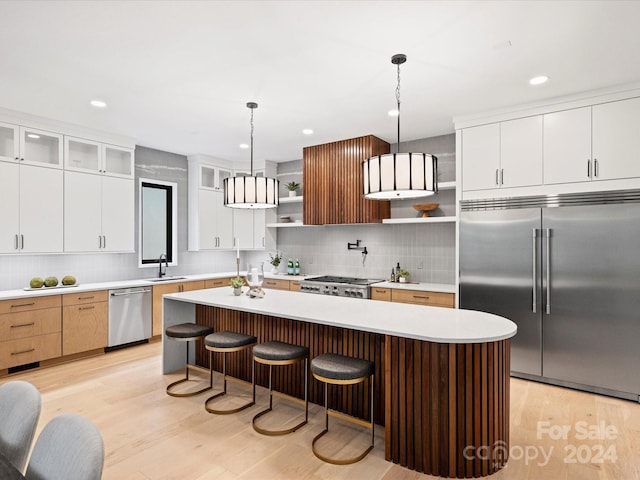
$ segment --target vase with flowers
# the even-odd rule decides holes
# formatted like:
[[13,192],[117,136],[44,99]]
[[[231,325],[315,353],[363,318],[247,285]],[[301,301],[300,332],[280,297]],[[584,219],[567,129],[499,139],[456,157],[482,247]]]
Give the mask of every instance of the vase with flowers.
[[272,274],[278,274],[279,266],[281,262],[282,258],[282,254],[278,252],[274,254],[269,253],[270,259],[269,263],[272,265]]

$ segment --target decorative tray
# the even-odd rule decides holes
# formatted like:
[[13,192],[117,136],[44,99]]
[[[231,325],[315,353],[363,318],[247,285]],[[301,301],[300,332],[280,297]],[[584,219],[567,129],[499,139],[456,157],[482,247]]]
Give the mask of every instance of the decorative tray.
[[49,287],[43,286],[39,288],[36,288],[26,287],[22,290],[29,291],[50,290],[63,288],[67,288],[76,287],[80,285],[77,283],[73,285],[58,285],[53,287]]

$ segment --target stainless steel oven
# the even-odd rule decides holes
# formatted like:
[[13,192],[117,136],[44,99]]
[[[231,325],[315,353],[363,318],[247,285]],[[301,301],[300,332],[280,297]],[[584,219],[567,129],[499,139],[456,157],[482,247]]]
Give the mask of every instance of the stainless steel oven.
[[370,290],[370,286],[384,281],[380,279],[367,279],[350,277],[328,276],[321,276],[304,279],[300,281],[300,292],[320,294],[335,296],[343,296],[347,297],[367,299],[371,297]]

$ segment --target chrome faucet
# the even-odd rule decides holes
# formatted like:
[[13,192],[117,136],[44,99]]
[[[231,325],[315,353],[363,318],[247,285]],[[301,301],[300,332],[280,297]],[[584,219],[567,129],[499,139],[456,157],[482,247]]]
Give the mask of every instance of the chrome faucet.
[[[167,255],[164,253],[162,253],[159,258],[159,272],[158,277],[161,278],[167,273],[168,264]],[[162,267],[162,263],[164,257],[165,267],[165,269],[163,273]]]

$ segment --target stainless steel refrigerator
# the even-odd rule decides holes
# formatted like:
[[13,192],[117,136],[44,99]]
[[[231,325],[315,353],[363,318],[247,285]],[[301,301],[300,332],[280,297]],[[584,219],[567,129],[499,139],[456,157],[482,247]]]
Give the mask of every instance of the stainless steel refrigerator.
[[602,194],[574,194],[501,200],[463,201],[461,205],[460,236],[460,307],[499,314],[517,323],[518,333],[512,340],[512,375],[639,401],[640,391],[640,191]]

